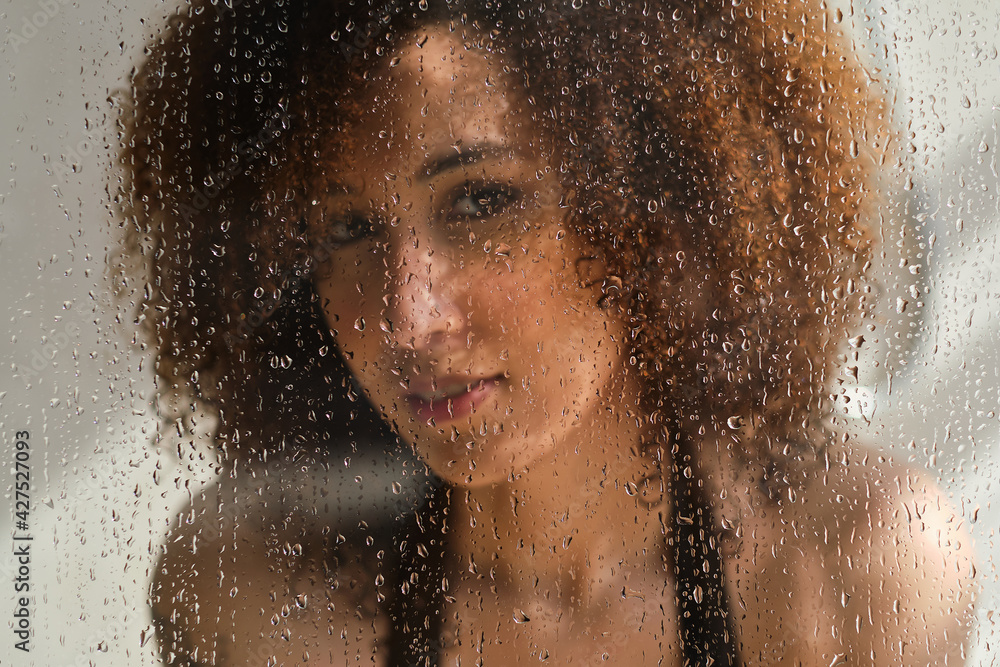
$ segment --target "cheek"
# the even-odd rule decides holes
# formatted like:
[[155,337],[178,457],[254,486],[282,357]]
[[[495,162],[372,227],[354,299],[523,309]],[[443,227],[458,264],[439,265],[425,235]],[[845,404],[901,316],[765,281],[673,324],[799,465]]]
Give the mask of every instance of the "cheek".
[[[591,285],[583,286],[573,261],[552,261],[534,276],[525,295],[533,303],[533,310],[526,302],[520,310],[532,319],[524,323],[533,328],[532,342],[542,346],[541,362],[559,376],[558,381],[577,387],[582,384],[602,384],[602,377],[619,367],[625,351],[626,326],[619,310],[613,305],[602,307],[598,305],[604,295],[600,280],[589,281]],[[564,254],[560,259],[581,256]]]
[[573,265],[572,256],[568,251],[558,247],[552,252],[541,251],[532,256],[524,257],[514,271],[506,271],[496,279],[497,297],[503,297],[510,306],[509,313],[517,317],[522,328],[526,330],[536,330],[544,334],[551,343],[559,343],[565,328],[573,332],[592,323],[591,319],[596,315],[603,320],[605,314],[594,306],[600,296],[598,290],[581,287]]
[[523,324],[518,324],[538,307],[538,299],[531,284],[532,275],[516,267],[493,265],[471,277],[468,292],[474,320],[487,321],[496,335],[515,336]]
[[521,368],[530,385],[543,386],[558,385],[567,388],[600,380],[594,375],[602,375],[621,358],[624,326],[615,316],[616,310],[597,307],[602,295],[600,287],[581,287],[572,263],[562,261],[562,255],[530,263],[521,270],[496,277],[494,299],[491,311],[494,315],[493,331],[502,336],[513,358],[528,368]]

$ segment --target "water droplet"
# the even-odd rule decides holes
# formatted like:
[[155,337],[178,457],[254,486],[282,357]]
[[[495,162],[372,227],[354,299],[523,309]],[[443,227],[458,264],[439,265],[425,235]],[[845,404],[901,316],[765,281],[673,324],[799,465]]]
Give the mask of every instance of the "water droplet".
[[743,419],[739,416],[730,416],[727,421],[727,425],[732,429],[737,429],[741,428],[743,424]]
[[520,609],[515,609],[513,615],[513,619],[516,624],[526,623],[530,621],[530,619],[524,611]]
[[355,329],[359,331],[364,331],[366,326],[365,321],[363,317],[359,317],[356,321],[354,325]]

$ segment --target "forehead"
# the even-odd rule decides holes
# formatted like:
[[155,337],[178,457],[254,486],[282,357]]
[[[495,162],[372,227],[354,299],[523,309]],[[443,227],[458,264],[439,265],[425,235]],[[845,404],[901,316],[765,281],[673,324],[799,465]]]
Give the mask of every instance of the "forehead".
[[517,147],[526,152],[536,143],[521,111],[523,95],[518,87],[511,85],[512,76],[505,70],[503,57],[471,44],[463,36],[444,27],[434,27],[411,34],[374,70],[365,88],[359,92],[359,116],[346,126],[343,159],[350,164],[363,157],[365,167],[378,168],[389,162],[422,162],[443,147],[487,144]]

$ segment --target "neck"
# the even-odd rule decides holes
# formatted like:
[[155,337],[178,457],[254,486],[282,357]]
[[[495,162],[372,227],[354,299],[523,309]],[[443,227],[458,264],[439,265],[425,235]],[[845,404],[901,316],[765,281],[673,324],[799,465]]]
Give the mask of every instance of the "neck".
[[670,496],[665,476],[660,475],[661,462],[642,445],[651,440],[650,428],[634,412],[602,406],[605,424],[589,423],[577,429],[555,455],[511,476],[505,483],[457,490],[452,494],[451,551],[460,559],[459,570],[468,571],[471,562],[480,574],[492,573],[500,595],[541,595],[565,608],[579,609],[601,604],[609,595],[619,596],[633,579],[661,571],[665,549],[663,503]]

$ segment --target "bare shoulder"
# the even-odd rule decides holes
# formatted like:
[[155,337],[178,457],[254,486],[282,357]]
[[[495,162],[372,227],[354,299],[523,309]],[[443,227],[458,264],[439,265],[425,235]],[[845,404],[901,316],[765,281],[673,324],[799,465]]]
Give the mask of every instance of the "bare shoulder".
[[864,448],[843,448],[828,452],[829,464],[805,483],[802,508],[823,525],[822,543],[829,552],[828,562],[842,583],[846,641],[861,664],[863,655],[877,665],[935,665],[958,664],[971,622],[974,597],[974,555],[971,539],[963,518],[938,485],[927,474],[893,462]]
[[962,518],[942,491],[927,475],[860,448],[831,448],[819,462],[783,474],[762,464],[747,464],[726,453],[725,447],[704,449],[705,483],[719,501],[720,518],[728,533],[727,583],[745,664],[907,666],[959,664],[971,620],[974,597],[972,544]]
[[379,564],[374,555],[366,552],[365,540],[357,541],[357,524],[340,527],[275,509],[280,503],[271,485],[247,480],[213,486],[198,494],[173,526],[155,572],[151,598],[162,656],[168,665],[377,665],[377,651],[387,632],[386,614],[378,609],[375,598]]

